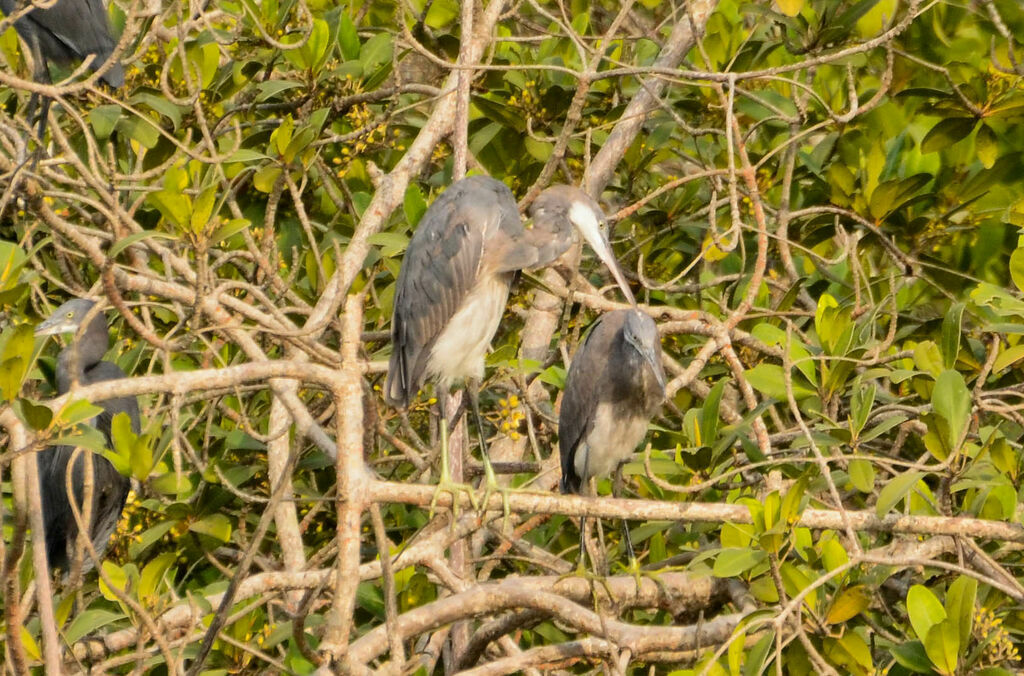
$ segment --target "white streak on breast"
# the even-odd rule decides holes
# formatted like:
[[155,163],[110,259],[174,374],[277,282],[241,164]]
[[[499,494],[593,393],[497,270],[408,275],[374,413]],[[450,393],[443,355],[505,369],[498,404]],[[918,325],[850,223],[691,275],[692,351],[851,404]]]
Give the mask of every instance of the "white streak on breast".
[[442,388],[446,390],[456,383],[468,378],[483,378],[485,357],[498,327],[506,305],[509,289],[509,278],[505,275],[493,275],[476,283],[438,337],[431,351],[426,371],[428,376],[437,378]]
[[629,459],[636,448],[646,435],[648,422],[644,417],[639,416],[617,417],[614,404],[602,403],[597,407],[593,429],[584,441],[586,449],[579,448],[575,456],[575,470],[585,483],[593,476],[610,476],[621,462]]

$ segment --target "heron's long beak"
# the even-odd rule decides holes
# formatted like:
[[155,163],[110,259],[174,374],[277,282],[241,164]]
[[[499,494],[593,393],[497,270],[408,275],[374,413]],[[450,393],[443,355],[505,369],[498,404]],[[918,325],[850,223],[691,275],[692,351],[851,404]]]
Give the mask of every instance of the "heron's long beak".
[[590,246],[611,272],[615,280],[631,305],[636,306],[635,299],[615,258],[610,245],[602,230],[595,214],[592,209],[580,203],[576,203],[570,208],[569,219],[576,226]]
[[655,376],[657,382],[661,388],[663,393],[666,389],[666,382],[663,367],[654,350],[646,347],[640,350],[641,355],[650,366]]
[[65,321],[63,317],[52,317],[37,325],[34,331],[34,336],[43,336],[58,335],[68,333],[74,334],[77,330],[79,324]]

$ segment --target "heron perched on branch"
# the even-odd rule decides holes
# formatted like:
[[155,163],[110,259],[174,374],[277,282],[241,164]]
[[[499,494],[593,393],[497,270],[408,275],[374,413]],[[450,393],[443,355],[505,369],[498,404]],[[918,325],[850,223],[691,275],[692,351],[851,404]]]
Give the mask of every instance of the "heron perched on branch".
[[[71,496],[68,492],[68,466],[76,449],[72,445],[45,448],[37,454],[47,555],[50,568],[68,570],[79,529],[72,507],[72,500],[82,515],[89,513],[89,538],[98,554],[102,555],[122,513],[130,487],[130,479],[120,474],[108,460],[87,450],[79,451],[71,472]],[[115,363],[103,361],[109,342],[108,326],[102,312],[94,310],[95,302],[87,299],[74,299],[63,304],[34,331],[37,336],[74,333],[75,337],[58,355],[55,374],[58,394],[68,393],[73,383],[84,385],[127,377]],[[137,435],[140,431],[140,411],[135,397],[119,397],[102,401],[103,410],[92,423],[102,433],[108,447],[113,447],[111,428],[113,417],[120,412],[128,415],[132,431]],[[90,510],[85,509],[85,462],[92,462],[92,484]]]
[[479,384],[484,374],[485,356],[503,314],[513,276],[518,270],[541,267],[553,262],[572,245],[579,233],[607,266],[630,303],[635,302],[603,231],[604,216],[596,202],[580,189],[565,185],[552,186],[541,193],[530,208],[531,221],[523,225],[512,192],[502,183],[486,176],[473,176],[455,182],[438,197],[424,215],[407,248],[397,283],[392,324],[393,350],[384,394],[391,405],[405,408],[428,377],[438,382],[441,407],[442,455],[441,486],[451,486],[447,460],[447,414],[444,396],[453,385],[465,382],[478,430],[489,491],[498,487],[487,457],[478,399]]
[[[659,335],[653,319],[637,309],[611,311],[598,319],[572,359],[567,378],[559,416],[559,442],[562,473],[561,488],[563,493],[581,493],[591,478],[611,475],[628,459],[646,434],[649,421],[659,410],[666,396]],[[624,537],[631,562],[636,561],[627,525],[623,522]],[[580,529],[580,562],[585,551],[584,520],[581,516]]]
[[[41,83],[51,83],[48,63],[69,64],[78,61],[87,61],[92,70],[98,70],[110,59],[116,45],[110,26],[107,12],[102,0],[58,0],[49,7],[35,7],[14,21],[14,27],[31,51],[34,81]],[[101,80],[114,89],[124,85],[124,68],[115,59],[101,76]],[[9,17],[32,4],[31,0],[0,0],[0,10]],[[38,127],[39,139],[43,136],[50,102],[49,98],[43,96]],[[40,98],[32,92],[26,116],[30,123]]]

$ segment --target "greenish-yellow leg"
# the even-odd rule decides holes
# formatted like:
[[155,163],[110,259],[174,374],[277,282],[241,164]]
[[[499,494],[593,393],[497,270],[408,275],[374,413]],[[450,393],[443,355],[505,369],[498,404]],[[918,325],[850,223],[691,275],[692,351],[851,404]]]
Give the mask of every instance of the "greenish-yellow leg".
[[[465,491],[469,496],[474,509],[478,508],[475,495],[471,486],[455,482],[451,478],[449,463],[449,441],[448,422],[444,403],[440,403],[440,432],[441,442],[440,461],[441,467],[439,480],[430,504],[430,516],[434,516],[437,501],[441,493],[446,492],[452,496],[453,527],[459,511],[459,503],[458,492]],[[438,401],[443,402],[445,395],[441,394]]]

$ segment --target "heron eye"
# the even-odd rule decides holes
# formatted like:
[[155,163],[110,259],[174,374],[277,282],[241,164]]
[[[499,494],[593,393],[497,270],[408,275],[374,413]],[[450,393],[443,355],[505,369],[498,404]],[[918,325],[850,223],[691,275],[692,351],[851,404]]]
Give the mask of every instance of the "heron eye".
[[68,319],[73,318],[74,314],[74,312],[68,312],[66,316],[67,316]]

